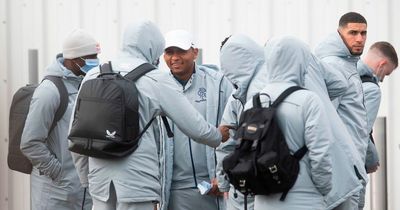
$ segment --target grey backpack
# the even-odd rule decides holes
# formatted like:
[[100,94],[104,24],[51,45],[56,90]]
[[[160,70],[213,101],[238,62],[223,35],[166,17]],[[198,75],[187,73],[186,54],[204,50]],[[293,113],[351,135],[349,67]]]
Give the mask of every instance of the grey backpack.
[[[8,165],[11,170],[13,170],[28,174],[30,174],[32,170],[32,164],[30,160],[21,152],[20,148],[21,138],[25,124],[26,119],[29,112],[30,103],[34,92],[39,85],[35,84],[36,85],[27,85],[21,88],[15,93],[13,97],[12,102],[10,109],[9,122],[9,147],[7,159]],[[49,133],[50,134],[56,125],[58,121],[62,118],[67,108],[68,104],[68,93],[66,88],[61,78],[57,76],[45,76],[44,80],[46,79],[52,81],[56,86],[59,92],[60,96],[60,103],[59,107],[56,112]]]

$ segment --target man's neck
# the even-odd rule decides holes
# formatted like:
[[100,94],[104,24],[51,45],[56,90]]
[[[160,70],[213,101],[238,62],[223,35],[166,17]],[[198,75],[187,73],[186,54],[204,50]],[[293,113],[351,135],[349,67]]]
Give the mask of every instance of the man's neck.
[[173,75],[176,80],[183,86],[185,86],[187,83],[189,81],[190,77],[187,79],[181,79],[181,78],[174,75]]
[[173,74],[174,78],[180,83],[184,86],[185,86],[195,72],[195,67],[193,64],[193,69],[192,71],[187,73],[188,74],[181,75],[177,75]]

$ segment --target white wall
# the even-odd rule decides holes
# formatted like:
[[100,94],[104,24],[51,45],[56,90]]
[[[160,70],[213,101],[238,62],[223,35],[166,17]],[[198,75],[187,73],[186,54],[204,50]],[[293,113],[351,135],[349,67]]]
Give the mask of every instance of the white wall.
[[[89,31],[100,41],[102,49],[101,60],[106,61],[115,55],[120,45],[120,37],[125,26],[128,22],[143,18],[154,20],[163,32],[173,29],[182,28],[192,31],[199,45],[203,50],[203,63],[218,63],[220,42],[227,36],[233,33],[244,33],[249,35],[262,45],[270,36],[288,34],[295,35],[308,43],[313,47],[327,34],[335,30],[340,16],[349,11],[358,11],[368,19],[368,34],[367,47],[377,40],[390,41],[400,52],[400,27],[399,21],[400,2],[393,0],[248,0],[150,0],[143,1],[133,0],[0,0],[0,147],[0,209],[8,209],[12,210],[29,209],[29,180],[28,176],[9,171],[6,166],[8,118],[8,111],[12,95],[17,89],[28,81],[28,49],[39,49],[39,77],[43,75],[44,69],[61,49],[61,44],[67,33],[78,26]],[[400,87],[400,73],[395,72],[383,85],[383,99],[379,115],[388,117],[388,173],[389,209],[400,209],[399,195],[400,191],[400,168],[396,162],[400,157],[400,130],[395,129],[400,122],[400,98],[396,98],[395,90]]]
[[6,126],[8,98],[8,88],[6,78],[7,80],[7,69],[6,71],[7,63],[7,57],[6,48],[7,42],[6,25],[6,15],[7,5],[5,0],[0,0],[0,97],[3,98],[0,102],[0,209],[8,210],[8,204],[7,200],[8,196],[8,174],[6,162],[7,148],[7,131]]
[[[388,191],[389,209],[400,209],[400,179],[399,181],[400,173],[400,165],[398,161],[400,160],[400,131],[399,127],[400,123],[400,98],[396,90],[400,90],[400,72],[395,72],[384,88],[384,108],[387,112],[385,114],[388,120],[388,144],[387,148],[388,152]],[[400,31],[399,26],[400,14],[398,13],[400,6],[400,2],[393,0],[390,8],[388,11],[391,17],[389,22],[390,24],[391,33],[389,33],[387,38],[393,43],[397,50],[398,54],[400,50]]]

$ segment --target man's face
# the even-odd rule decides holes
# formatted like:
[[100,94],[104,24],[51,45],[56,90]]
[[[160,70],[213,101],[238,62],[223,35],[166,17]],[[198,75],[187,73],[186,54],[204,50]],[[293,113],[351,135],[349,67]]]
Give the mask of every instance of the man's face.
[[77,75],[85,75],[86,73],[81,71],[80,68],[81,67],[85,66],[86,63],[85,62],[86,59],[98,59],[97,54],[92,54],[94,55],[89,55],[83,56],[76,58],[72,59],[75,64],[74,68],[73,73]]
[[186,75],[190,75],[193,71],[194,66],[194,62],[197,57],[198,53],[198,49],[196,48],[191,48],[187,50],[184,50],[180,48],[176,47],[170,47],[164,50],[164,59],[167,65],[172,72],[175,76],[180,77]]
[[348,23],[345,27],[341,27],[339,28],[339,32],[344,42],[352,55],[361,55],[363,51],[367,36],[367,25],[364,23]]
[[65,67],[71,71],[77,76],[83,75],[84,77],[85,73],[80,70],[80,67],[83,67],[85,64],[85,59],[98,59],[97,54],[92,54],[94,55],[88,55],[75,58],[71,59],[65,59],[63,64],[64,64]]

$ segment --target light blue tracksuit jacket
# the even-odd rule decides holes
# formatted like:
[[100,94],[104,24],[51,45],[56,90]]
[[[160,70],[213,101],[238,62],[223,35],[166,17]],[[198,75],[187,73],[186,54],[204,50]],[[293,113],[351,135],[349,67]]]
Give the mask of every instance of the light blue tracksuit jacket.
[[[341,120],[338,116],[330,100],[336,98],[344,93],[347,87],[342,75],[335,72],[327,66],[320,62],[312,54],[307,61],[308,64],[304,76],[305,87],[313,91],[319,95],[325,106],[330,120],[329,126],[333,134],[334,141],[331,147],[332,159],[332,168],[333,188],[325,198],[328,209],[332,209],[347,199],[353,194],[361,189],[361,185],[354,171],[354,165],[358,168],[364,179],[367,179],[366,173],[362,173],[363,163],[357,153],[354,145]],[[256,72],[256,78],[252,79],[248,92],[255,92],[259,91],[258,87],[262,87],[262,84],[266,84],[265,80],[267,71],[266,70]],[[238,75],[252,74],[248,69],[241,71],[236,70]],[[237,114],[236,110],[226,114],[232,116],[226,119],[232,119],[233,115]],[[228,63],[233,66],[238,65],[234,63],[236,59],[231,59]],[[234,145],[228,145],[229,141],[220,146],[232,147]],[[234,102],[232,106],[241,107],[240,103]],[[230,106],[231,102],[228,102],[226,110]],[[290,41],[291,37],[287,37],[288,41]],[[232,56],[225,56],[229,59]],[[309,48],[302,45],[303,48]],[[342,132],[333,132],[338,130]],[[224,115],[223,122],[225,118],[225,113]],[[260,83],[255,85],[253,83]],[[236,38],[234,36],[230,38]],[[226,44],[230,44],[228,41]],[[257,88],[251,88],[256,86]],[[296,44],[297,42],[292,43]]]
[[[332,187],[332,170],[331,145],[334,139],[329,126],[329,119],[323,102],[317,94],[308,90],[301,90],[293,93],[286,98],[278,107],[276,116],[291,153],[293,153],[305,145],[309,150],[300,161],[300,170],[294,186],[290,189],[284,202],[279,200],[281,193],[266,196],[260,195],[255,195],[255,209],[302,209],[307,210],[311,209],[315,210],[326,209],[326,204],[324,198],[330,191]],[[261,93],[265,93],[269,95],[261,98],[263,106],[268,106],[269,102],[274,102],[279,95],[287,88],[295,85],[305,87],[305,78],[310,59],[312,55],[302,42],[292,39],[283,39],[275,38],[268,41],[265,48],[265,56],[267,72],[265,80],[266,84]],[[252,106],[252,101],[248,100],[245,106],[244,111]]]
[[[243,34],[237,34],[230,37],[221,50],[220,58],[221,62],[221,69],[231,82],[238,87],[229,99],[225,109],[221,123],[223,125],[230,125],[236,127],[238,126],[240,115],[247,100],[254,94],[261,90],[265,85],[265,76],[260,75],[256,77],[255,75],[261,72],[265,64],[263,49],[255,41]],[[230,188],[227,178],[222,169],[222,162],[225,156],[234,151],[237,142],[232,138],[217,148],[218,169],[217,173],[219,188],[223,191],[229,191],[228,209],[244,209],[244,197],[239,191],[235,191],[233,187]],[[247,204],[249,210],[253,209],[254,197],[249,195],[247,199]],[[232,137],[234,136],[234,130],[230,130]]]
[[[31,176],[31,200],[32,210],[50,210],[54,209],[67,210],[80,210],[83,202],[85,189],[81,185],[68,148],[68,128],[74,103],[82,78],[75,75],[63,66],[63,58],[59,56],[47,69],[46,75],[62,76],[62,80],[67,89],[68,95],[68,105],[66,111],[53,130],[49,135],[48,133],[60,103],[60,95],[56,86],[50,80],[44,80],[36,89],[33,95],[21,140],[21,151],[31,160],[34,167]],[[85,209],[91,209],[91,199],[87,195]]]
[[347,84],[347,88],[346,92],[335,100],[334,103],[338,113],[350,134],[362,160],[365,161],[365,156],[369,138],[367,124],[367,116],[364,104],[363,90],[360,78],[356,66],[359,59],[359,56],[352,55],[340,36],[338,32],[336,32],[331,34],[315,48],[315,54],[323,61],[331,65],[335,70],[339,72],[345,77]]
[[[218,67],[213,65],[195,65],[195,72],[192,76],[190,82],[192,83],[190,88],[196,88],[191,86],[196,85],[196,81],[191,80],[200,80],[204,79],[206,84],[206,100],[205,108],[206,112],[204,117],[206,121],[213,125],[218,126],[220,122],[227,101],[232,91],[232,86],[228,80],[218,71]],[[165,133],[162,136],[166,137],[163,142],[162,167],[161,165],[162,173],[162,200],[161,209],[167,209],[171,188],[171,184],[174,168],[173,169],[174,155],[174,139],[178,138],[177,133],[179,132],[174,132],[175,137],[169,139]],[[206,155],[205,153],[208,178],[204,181],[210,182],[216,175],[216,162],[215,147],[206,146]],[[182,90],[182,86],[170,73],[170,79],[177,84],[178,88]],[[190,96],[197,101],[199,96]],[[220,205],[218,206],[222,207],[222,198],[219,199]],[[181,138],[189,138],[186,136],[178,136]],[[174,157],[178,159],[184,157]],[[192,186],[195,186],[194,180]],[[174,127],[173,123],[169,124]],[[201,181],[197,180],[198,184]],[[201,157],[197,157],[198,160]],[[197,176],[195,173],[193,176]]]
[[[154,122],[142,136],[135,152],[125,158],[113,160],[90,158],[73,153],[74,160],[82,183],[89,183],[89,189],[92,197],[102,201],[108,201],[111,181],[114,184],[118,202],[141,202],[160,201],[161,193],[160,158],[160,136],[158,124]],[[208,124],[201,115],[197,112],[186,98],[176,89],[176,85],[170,82],[168,72],[154,70],[139,78],[135,83],[139,91],[139,121],[141,130],[153,118],[162,115],[169,117],[184,133],[202,143],[214,147],[218,146],[222,138],[214,124]],[[123,75],[145,62],[152,63],[160,57],[164,48],[164,40],[163,36],[155,24],[149,21],[142,21],[135,24],[130,24],[124,32],[121,55],[112,60],[114,71],[119,72]],[[99,75],[99,69],[96,68],[88,72],[83,82]]]
[[[363,88],[365,108],[367,112],[368,122],[368,134],[372,131],[375,120],[377,116],[380,105],[381,97],[381,91],[379,85],[372,82],[363,82],[362,84]],[[374,144],[371,139],[369,139],[366,157],[366,168],[371,167],[376,165],[379,161],[378,153]],[[369,76],[375,79],[376,83],[380,80],[373,74],[373,70],[369,67],[361,60],[357,63],[357,69],[360,76],[365,76],[363,75]]]

